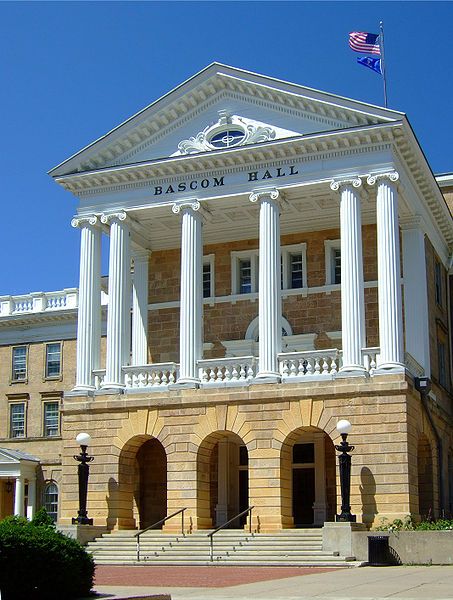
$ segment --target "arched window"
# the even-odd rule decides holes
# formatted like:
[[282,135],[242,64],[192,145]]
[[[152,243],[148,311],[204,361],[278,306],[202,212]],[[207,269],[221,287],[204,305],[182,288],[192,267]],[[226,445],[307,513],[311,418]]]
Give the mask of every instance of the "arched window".
[[55,482],[49,482],[44,489],[43,502],[44,507],[51,518],[56,522],[58,515],[58,488]]

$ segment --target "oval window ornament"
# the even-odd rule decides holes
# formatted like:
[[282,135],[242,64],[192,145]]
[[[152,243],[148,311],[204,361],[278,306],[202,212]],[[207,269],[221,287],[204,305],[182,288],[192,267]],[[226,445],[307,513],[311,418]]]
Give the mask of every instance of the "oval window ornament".
[[234,129],[230,128],[216,133],[209,139],[209,143],[212,147],[217,148],[226,148],[234,146],[239,144],[244,141],[246,135],[244,131],[239,129]]

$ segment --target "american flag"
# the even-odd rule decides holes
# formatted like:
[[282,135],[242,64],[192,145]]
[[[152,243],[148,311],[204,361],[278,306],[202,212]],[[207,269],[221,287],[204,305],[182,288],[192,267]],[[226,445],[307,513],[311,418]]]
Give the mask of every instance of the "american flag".
[[353,51],[369,54],[375,54],[379,55],[381,54],[379,42],[379,35],[371,33],[363,32],[350,32],[349,35],[349,45]]

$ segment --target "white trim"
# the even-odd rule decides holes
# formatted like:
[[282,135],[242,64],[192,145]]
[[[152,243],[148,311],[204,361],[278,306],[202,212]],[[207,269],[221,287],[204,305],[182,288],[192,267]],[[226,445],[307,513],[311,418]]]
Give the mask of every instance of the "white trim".
[[[283,283],[282,290],[299,290],[308,287],[307,276],[307,266],[306,253],[307,245],[304,241],[303,243],[294,244],[281,247],[282,265],[282,281]],[[291,274],[290,269],[291,265],[290,261],[290,257],[296,254],[302,254],[302,282],[303,284],[301,288],[292,288],[290,284],[291,282]]]
[[[208,301],[212,301],[215,297],[215,254],[211,253],[203,256],[203,266],[209,263],[210,267],[210,293],[208,297],[203,297],[203,302]],[[203,280],[202,285],[203,287]]]
[[251,267],[251,289],[253,294],[258,292],[258,273],[259,249],[250,249],[252,250],[234,251],[231,252],[231,286],[232,296],[238,296],[240,297],[251,294],[242,294],[239,292],[240,288],[240,283],[239,279],[240,275],[239,265],[241,260],[245,260],[250,259]]
[[336,284],[334,281],[334,273],[333,252],[336,250],[341,250],[341,239],[336,239],[334,240],[324,240],[325,250],[325,264],[326,286],[333,286],[341,288],[341,284]]

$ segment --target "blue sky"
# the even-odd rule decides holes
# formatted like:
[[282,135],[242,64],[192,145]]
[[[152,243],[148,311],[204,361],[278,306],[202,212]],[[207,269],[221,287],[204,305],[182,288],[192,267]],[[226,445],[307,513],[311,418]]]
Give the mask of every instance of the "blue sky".
[[[358,54],[348,49],[347,34],[353,30],[378,32],[379,20],[384,20],[388,79],[389,107],[406,112],[435,174],[453,171],[452,135],[453,123],[451,106],[453,95],[451,26],[453,21],[453,2],[229,2],[0,2],[0,106],[2,143],[0,179],[2,206],[0,295],[55,290],[78,285],[79,233],[69,225],[76,210],[76,199],[55,184],[47,174],[48,170],[210,63],[214,60],[374,104],[383,104],[381,77],[355,62]],[[105,251],[102,271],[108,272]]]

